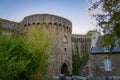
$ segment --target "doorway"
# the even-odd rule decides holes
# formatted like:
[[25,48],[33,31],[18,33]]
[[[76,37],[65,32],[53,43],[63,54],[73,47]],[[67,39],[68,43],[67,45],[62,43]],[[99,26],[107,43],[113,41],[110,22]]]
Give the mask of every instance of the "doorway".
[[68,66],[64,63],[62,66],[61,70],[61,74],[69,75]]

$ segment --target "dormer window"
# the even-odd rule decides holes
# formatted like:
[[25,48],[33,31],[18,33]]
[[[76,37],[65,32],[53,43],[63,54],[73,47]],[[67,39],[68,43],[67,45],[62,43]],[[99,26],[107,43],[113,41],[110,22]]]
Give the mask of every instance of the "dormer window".
[[110,46],[104,46],[104,52],[110,52]]

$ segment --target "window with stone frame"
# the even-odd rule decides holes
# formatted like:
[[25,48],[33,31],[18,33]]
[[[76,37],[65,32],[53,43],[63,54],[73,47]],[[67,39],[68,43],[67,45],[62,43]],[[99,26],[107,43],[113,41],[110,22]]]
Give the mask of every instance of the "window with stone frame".
[[64,36],[62,40],[63,43],[67,43],[68,41],[68,40],[66,36]]

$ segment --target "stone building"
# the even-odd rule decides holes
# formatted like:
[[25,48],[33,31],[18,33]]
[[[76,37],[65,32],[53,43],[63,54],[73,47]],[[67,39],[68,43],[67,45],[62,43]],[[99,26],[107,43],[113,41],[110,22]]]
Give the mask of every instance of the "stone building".
[[[89,48],[91,41],[91,37],[90,37],[83,35],[78,35],[72,34],[72,22],[67,19],[63,18],[59,16],[48,14],[36,14],[25,17],[21,22],[16,22],[3,19],[0,19],[2,23],[1,25],[2,25],[3,34],[11,34],[18,33],[22,30],[29,27],[31,25],[35,25],[40,26],[42,30],[44,30],[46,35],[51,38],[52,38],[53,42],[51,50],[52,54],[49,61],[48,72],[48,73],[50,77],[57,76],[60,74],[71,75],[72,73],[72,49],[73,51],[77,48],[74,47],[74,43],[78,44],[82,44],[84,41],[84,47],[87,47],[87,50],[89,50]],[[81,51],[83,47],[79,46],[80,55],[83,55]],[[43,28],[41,25],[42,23],[44,26]],[[73,41],[76,40],[76,42]],[[51,35],[53,36],[50,36]]]
[[112,76],[120,76],[120,67],[119,69],[120,65],[120,49],[119,40],[116,40],[114,44],[114,47],[111,52],[112,52],[111,56],[109,53],[110,52],[107,46],[103,47],[102,46],[102,41],[103,43],[102,36],[99,36],[98,40],[97,41],[96,46],[92,47],[90,52],[89,59],[90,72],[90,76],[91,75],[95,77],[99,77]]

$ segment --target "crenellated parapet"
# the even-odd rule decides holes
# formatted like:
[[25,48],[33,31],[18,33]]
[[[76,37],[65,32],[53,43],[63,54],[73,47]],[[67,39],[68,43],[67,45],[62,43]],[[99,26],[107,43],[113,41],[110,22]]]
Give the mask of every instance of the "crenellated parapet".
[[25,26],[33,24],[37,24],[46,23],[54,25],[61,25],[67,28],[72,28],[72,24],[71,21],[70,21],[67,19],[63,18],[59,16],[48,14],[33,14],[35,15],[31,15],[24,18],[22,22],[24,25]]
[[56,29],[57,30],[63,30],[63,31],[68,33],[72,33],[72,24],[70,20],[69,22],[69,20],[59,16],[48,14],[36,14],[32,15],[25,17],[24,18],[21,22],[17,22],[11,21],[4,19],[0,19],[1,21],[0,20],[2,28],[5,33],[7,31],[12,32],[17,31],[18,32],[26,27],[29,27],[30,25],[34,25],[47,24],[46,26],[49,30],[49,28],[53,28],[51,27],[47,26],[47,25],[54,26],[53,29],[54,29],[55,26]]
[[8,32],[16,32],[16,30],[19,24],[18,22],[10,21],[11,20],[2,19],[0,18],[1,27],[3,31],[3,32],[7,33]]
[[73,34],[71,36],[72,41],[77,40],[75,41],[79,41],[82,42],[80,41],[85,42],[91,42],[91,36],[87,35],[83,35]]
[[2,28],[7,28],[12,29],[16,26],[17,26],[18,23],[16,22],[3,19],[0,19],[1,24]]

